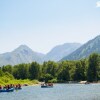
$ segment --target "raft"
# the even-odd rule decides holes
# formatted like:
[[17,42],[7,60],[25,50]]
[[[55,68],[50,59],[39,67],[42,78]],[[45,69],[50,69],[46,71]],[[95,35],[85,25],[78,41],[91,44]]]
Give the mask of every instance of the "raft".
[[1,89],[0,92],[13,92],[14,90],[14,88],[9,88],[11,89]]
[[41,86],[41,88],[52,88],[54,86]]
[[51,83],[43,83],[42,85],[41,83],[41,88],[52,88],[53,86],[53,84]]

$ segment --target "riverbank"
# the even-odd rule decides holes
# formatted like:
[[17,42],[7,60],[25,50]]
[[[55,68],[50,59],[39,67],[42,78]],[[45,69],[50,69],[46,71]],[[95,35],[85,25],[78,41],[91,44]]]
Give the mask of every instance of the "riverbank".
[[1,79],[0,77],[0,85],[3,86],[10,84],[15,84],[13,85],[20,84],[23,86],[26,85],[26,86],[30,85],[34,86],[40,83],[39,82],[38,80],[33,80],[25,79],[23,80],[19,79],[21,80],[11,79],[13,80],[5,79]]
[[[24,80],[20,79],[19,80],[18,79],[14,79],[13,77],[10,76],[3,76],[3,77],[0,77],[0,84],[1,86],[4,86],[9,84],[13,84],[16,85],[16,84],[21,84],[22,86],[37,86],[37,85],[40,85],[42,83],[37,80],[29,80],[29,79],[24,79]],[[100,84],[100,81],[97,82],[87,82],[87,81],[80,81],[80,82],[77,82],[77,81],[69,81],[69,82],[64,82],[65,84],[93,84],[94,83],[94,84]],[[60,83],[61,85],[63,82]],[[59,82],[58,83],[59,83]],[[54,83],[55,84],[55,83]]]
[[84,81],[80,81],[79,84],[100,84],[100,81],[92,82]]

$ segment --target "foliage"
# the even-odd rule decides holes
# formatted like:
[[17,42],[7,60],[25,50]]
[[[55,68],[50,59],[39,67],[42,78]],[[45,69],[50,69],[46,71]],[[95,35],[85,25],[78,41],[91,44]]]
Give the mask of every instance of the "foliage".
[[50,83],[57,83],[58,82],[56,78],[51,80],[47,81]]
[[40,65],[36,62],[32,62],[29,68],[30,78],[31,79],[39,79],[40,67]]
[[[57,62],[51,61],[45,62],[41,65],[36,62],[34,62],[27,64],[19,64],[14,66],[8,65],[4,66],[0,68],[0,84],[4,84],[13,83],[17,84],[18,83],[22,83],[20,84],[26,83],[30,84],[34,83],[38,83],[37,79],[38,80],[40,81],[51,82],[55,82],[53,83],[60,82],[77,81],[81,81],[88,80],[90,82],[96,81],[100,80],[100,55],[95,53],[94,53],[90,55],[88,59],[83,59],[75,61],[67,61]],[[32,81],[33,80],[35,81]]]
[[15,65],[13,69],[13,74],[15,78],[20,79],[27,79],[29,77],[28,66],[27,64],[18,64],[20,65]]
[[61,69],[59,73],[58,74],[58,79],[60,82],[69,81],[70,79],[69,71],[69,67],[68,62],[62,62],[61,65]]
[[85,79],[85,74],[84,76],[85,72],[84,74],[84,68],[81,63],[81,61],[77,61],[75,65],[76,66],[74,76],[74,81],[80,81]]
[[11,74],[12,74],[12,66],[10,65],[5,65],[7,66],[3,66],[2,69],[3,72],[7,72]]
[[100,56],[98,54],[94,53],[89,56],[88,65],[87,76],[87,80],[91,82],[96,81],[98,81],[98,76],[99,78],[98,73],[100,73],[99,71],[100,63]]

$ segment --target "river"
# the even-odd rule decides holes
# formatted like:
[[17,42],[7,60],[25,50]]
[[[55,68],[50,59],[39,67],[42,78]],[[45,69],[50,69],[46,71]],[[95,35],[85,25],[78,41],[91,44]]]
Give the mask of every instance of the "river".
[[22,90],[18,90],[13,92],[5,93],[0,93],[0,100],[100,100],[100,84],[86,84],[88,85],[82,84],[55,84],[53,88],[42,88],[39,86],[30,86],[22,87]]

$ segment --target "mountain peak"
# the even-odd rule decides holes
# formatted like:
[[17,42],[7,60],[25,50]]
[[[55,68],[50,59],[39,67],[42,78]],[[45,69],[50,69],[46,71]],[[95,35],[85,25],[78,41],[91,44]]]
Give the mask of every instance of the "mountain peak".
[[21,45],[17,48],[30,48],[26,45]]
[[21,45],[12,52],[16,52],[19,51],[17,52],[22,51],[27,51],[25,50],[33,52],[31,48],[30,48],[26,45]]
[[0,55],[0,64],[1,66],[10,64],[13,65],[19,64],[22,63],[30,63],[34,61],[36,61],[40,63],[42,62],[42,60],[41,56],[43,56],[43,55],[36,52],[32,51],[32,49],[31,49],[26,45],[21,45],[13,51],[11,52]]

